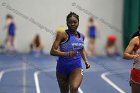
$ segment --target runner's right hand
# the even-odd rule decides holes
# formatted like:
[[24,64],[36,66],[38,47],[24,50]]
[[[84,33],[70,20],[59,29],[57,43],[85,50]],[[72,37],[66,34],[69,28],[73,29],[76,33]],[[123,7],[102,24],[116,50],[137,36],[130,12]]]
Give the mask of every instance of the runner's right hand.
[[71,52],[68,52],[68,56],[71,57],[73,57],[77,55],[77,52],[73,51],[69,51]]
[[139,59],[140,61],[140,55],[138,54],[137,54],[133,56],[134,61],[137,62]]

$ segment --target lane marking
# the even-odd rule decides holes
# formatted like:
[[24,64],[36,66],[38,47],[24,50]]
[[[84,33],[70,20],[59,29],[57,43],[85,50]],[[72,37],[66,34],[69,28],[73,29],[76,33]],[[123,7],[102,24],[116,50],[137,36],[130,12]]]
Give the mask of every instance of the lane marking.
[[0,74],[0,82],[2,78],[5,72],[6,71],[1,71]]
[[[48,71],[38,71],[34,73],[34,77],[36,89],[36,93],[41,93],[40,86],[39,77],[38,77],[41,72],[51,72],[56,70],[53,69],[48,70],[50,71],[46,70]],[[78,89],[78,93],[84,93],[82,89],[79,87]]]
[[82,89],[79,87],[78,90],[79,93],[84,93]]
[[27,80],[26,79],[26,63],[23,62],[22,65],[23,63],[23,93],[26,93],[27,90],[26,89]]
[[[0,83],[2,79],[6,72],[7,73],[17,71],[23,70],[23,67],[25,70],[26,68],[25,69],[23,65],[22,69],[21,67],[19,68],[20,67],[16,68],[12,68],[0,71]],[[23,88],[23,93],[26,93],[26,89]],[[27,81],[22,81],[25,82]],[[25,84],[27,83],[22,83]]]
[[38,76],[39,72],[38,71],[34,73],[34,77],[36,89],[36,93],[41,93],[40,90],[39,81]]
[[101,73],[101,78],[107,82],[109,84],[120,93],[127,93],[125,92],[114,83],[108,78],[107,79],[107,75],[108,75],[112,74],[110,72],[106,72],[102,74]]
[[8,69],[0,71],[0,81],[1,81],[4,74],[10,72],[21,70],[23,69],[21,68],[10,68],[12,69]]

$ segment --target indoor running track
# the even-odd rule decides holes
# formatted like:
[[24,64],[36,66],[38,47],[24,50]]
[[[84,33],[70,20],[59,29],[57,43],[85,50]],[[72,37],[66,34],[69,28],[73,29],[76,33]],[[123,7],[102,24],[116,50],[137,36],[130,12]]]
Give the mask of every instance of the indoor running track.
[[[56,65],[56,61],[57,57],[54,57],[49,55],[45,55],[39,56],[40,55],[20,54],[0,54],[0,93],[60,93],[56,79],[55,73]],[[130,71],[129,73],[132,63],[132,61],[123,60],[121,57],[117,57],[111,58],[103,56],[100,56],[92,58],[88,58],[90,65],[91,63],[91,68],[87,70],[85,69],[85,65],[83,65],[84,71],[84,75],[82,83],[79,89],[79,93],[130,93],[131,89],[129,85],[129,77]]]

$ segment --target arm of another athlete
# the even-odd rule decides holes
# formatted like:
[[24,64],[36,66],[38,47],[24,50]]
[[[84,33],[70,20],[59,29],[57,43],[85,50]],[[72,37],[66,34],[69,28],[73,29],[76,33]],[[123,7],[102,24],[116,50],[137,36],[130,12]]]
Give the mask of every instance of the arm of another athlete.
[[132,52],[136,45],[138,45],[139,41],[139,38],[138,37],[134,37],[129,43],[129,44],[125,50],[123,56],[124,59],[134,59],[135,60],[140,57],[138,54],[132,54]]

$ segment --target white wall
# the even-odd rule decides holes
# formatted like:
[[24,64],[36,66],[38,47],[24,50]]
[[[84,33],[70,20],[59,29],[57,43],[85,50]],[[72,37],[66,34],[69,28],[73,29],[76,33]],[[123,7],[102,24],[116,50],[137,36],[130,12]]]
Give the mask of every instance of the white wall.
[[[66,17],[69,12],[72,11],[76,12],[80,17],[80,24],[78,30],[83,33],[85,34],[86,27],[87,23],[87,20],[90,15],[87,12],[91,14],[93,14],[98,17],[98,21],[100,24],[100,34],[96,42],[96,50],[97,54],[103,54],[104,52],[104,45],[106,42],[106,38],[108,34],[114,34],[116,35],[118,40],[117,44],[119,47],[120,53],[122,49],[122,38],[122,33],[110,28],[105,22],[106,22],[119,29],[122,31],[122,16],[123,4],[123,0],[1,0],[0,3],[0,44],[6,35],[6,31],[2,31],[2,29],[5,23],[5,16],[8,12],[14,16],[17,27],[16,44],[17,49],[21,52],[29,51],[29,44],[36,33],[40,34],[43,40],[45,47],[45,52],[49,52],[50,49],[54,38],[52,34],[48,32],[43,28],[40,27],[43,26],[50,30],[55,31],[56,27],[62,25],[62,26],[66,26]],[[33,22],[29,19],[34,19],[35,22]],[[87,38],[85,41],[86,45],[87,43]],[[86,14],[85,11],[85,9],[86,10]],[[78,8],[81,7],[80,9]]]

